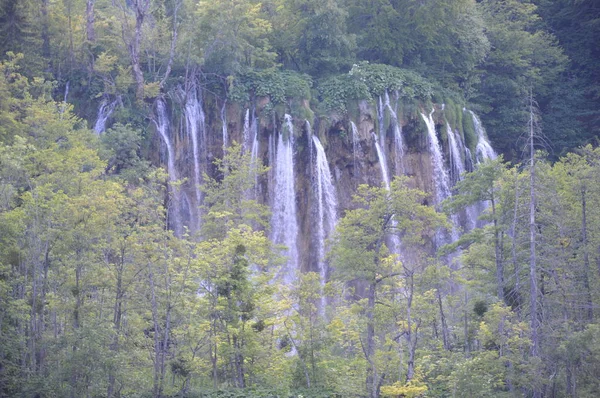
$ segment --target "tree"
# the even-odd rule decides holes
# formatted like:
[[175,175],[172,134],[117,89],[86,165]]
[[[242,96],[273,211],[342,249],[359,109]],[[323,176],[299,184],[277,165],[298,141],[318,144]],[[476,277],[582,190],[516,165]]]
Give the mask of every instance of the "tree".
[[[385,283],[393,283],[399,278],[404,279],[404,288],[407,292],[407,312],[406,327],[401,335],[405,333],[410,352],[406,381],[410,381],[414,375],[414,355],[417,339],[415,335],[418,324],[414,325],[411,315],[415,273],[419,273],[428,263],[422,251],[425,236],[432,236],[437,228],[445,225],[443,217],[435,213],[435,209],[421,204],[426,194],[407,187],[405,179],[398,178],[393,181],[389,191],[384,187],[376,187],[360,186],[354,200],[358,208],[347,212],[338,225],[331,252],[332,262],[340,278],[345,282],[361,281],[366,284],[364,295],[364,311],[365,323],[363,353],[368,363],[366,380],[367,394],[371,397],[378,397],[386,374],[380,374],[376,362],[376,323],[375,314],[378,295]],[[418,254],[410,256],[411,260],[401,261],[397,254],[389,251],[388,246],[394,250],[395,243],[401,236],[403,249],[413,250]]]
[[480,96],[474,100],[486,109],[486,113],[482,117],[496,149],[504,153],[507,161],[515,157],[522,151],[516,144],[522,133],[521,126],[526,125],[528,120],[528,96],[530,88],[534,97],[539,98],[548,94],[550,89],[566,65],[567,59],[553,36],[541,28],[539,24],[540,20],[534,4],[512,0],[485,0],[480,3],[485,23],[487,36],[491,45],[491,50],[483,66],[484,74],[479,87]]

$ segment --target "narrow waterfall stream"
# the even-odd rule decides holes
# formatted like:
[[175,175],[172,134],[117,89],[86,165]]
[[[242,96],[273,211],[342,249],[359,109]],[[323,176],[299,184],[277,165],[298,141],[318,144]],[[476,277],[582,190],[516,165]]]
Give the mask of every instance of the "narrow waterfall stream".
[[[201,160],[200,151],[205,148],[206,136],[205,115],[203,110],[201,97],[198,94],[195,84],[189,91],[186,102],[184,112],[186,120],[186,131],[192,142],[193,161],[194,165],[193,171],[194,171],[193,179],[196,204],[196,209],[201,205],[202,197],[200,188],[202,181]],[[195,225],[195,229],[199,228],[200,221],[198,215]],[[197,211],[193,213],[199,213]]]
[[[317,136],[312,136],[312,141],[316,150],[315,165],[314,186],[317,202],[317,207],[316,232],[316,237],[318,256],[318,263],[321,281],[322,288],[328,280],[328,267],[325,258],[325,241],[334,230],[337,220],[337,200],[329,166],[323,146]],[[326,307],[326,298],[322,294],[321,301],[321,311]]]
[[298,268],[298,250],[297,246],[298,228],[296,205],[294,173],[293,138],[293,126],[291,116],[285,115],[285,131],[279,133],[274,168],[274,184],[271,197],[273,198],[272,213],[272,238],[274,243],[287,246],[283,253],[287,256],[287,261],[276,277],[289,284],[293,282]]
[[450,175],[452,183],[454,184],[462,179],[462,175],[466,172],[465,165],[465,161],[464,161],[461,149],[465,148],[464,147],[459,132],[453,131],[448,122],[446,126],[449,146],[450,158]]
[[469,111],[472,116],[475,130],[477,134],[478,140],[476,148],[476,159],[478,163],[486,159],[496,159],[497,155],[488,140],[484,129],[479,118],[477,116],[473,111]]
[[385,157],[381,147],[377,139],[377,136],[373,133],[376,149],[381,170],[382,176],[382,180],[387,190],[391,189],[390,188],[390,180]]
[[96,134],[102,134],[106,129],[106,123],[116,108],[117,102],[116,100],[108,102],[108,99],[104,98],[101,103],[100,107],[99,107],[95,124],[93,129]]
[[179,190],[173,187],[173,182],[177,181],[177,171],[175,165],[175,152],[170,137],[170,122],[169,117],[164,100],[160,99],[156,103],[157,120],[155,122],[159,134],[167,149],[167,170],[170,184],[169,187],[172,197],[171,198],[172,208],[169,209],[169,213],[172,217],[172,225],[176,235],[180,236],[183,228],[180,209],[180,197]]
[[404,145],[402,133],[402,127],[397,115],[396,108],[391,106],[388,92],[386,90],[385,97],[385,106],[390,114],[393,128],[394,132],[394,140],[396,155],[394,159],[395,169],[397,175],[404,174],[405,170],[404,165]]
[[428,116],[422,113],[421,115],[426,124],[429,140],[429,151],[430,151],[433,168],[433,177],[436,188],[436,205],[439,205],[445,198],[449,197],[451,193],[450,188],[450,183],[448,173],[445,167],[441,148],[435,129],[435,124],[433,120],[433,116],[434,110],[432,110]]

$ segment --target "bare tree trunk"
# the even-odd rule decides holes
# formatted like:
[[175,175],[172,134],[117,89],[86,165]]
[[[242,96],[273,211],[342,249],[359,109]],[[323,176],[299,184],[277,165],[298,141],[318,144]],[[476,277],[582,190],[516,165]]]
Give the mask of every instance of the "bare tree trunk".
[[438,287],[437,292],[438,303],[440,312],[441,324],[443,344],[444,349],[449,351],[451,348],[449,338],[449,332],[446,319],[444,312],[440,289]]
[[[117,268],[117,280],[114,306],[113,311],[113,323],[114,335],[113,340],[110,346],[110,350],[114,353],[118,352],[119,348],[119,342],[122,314],[122,301],[124,293],[122,283],[123,273],[124,267],[125,249],[121,247],[120,259]],[[114,388],[116,380],[115,370],[110,367],[108,377],[107,398],[113,398],[114,394]]]
[[411,381],[414,376],[415,368],[415,357],[417,342],[416,327],[413,334],[412,309],[412,303],[414,292],[414,282],[412,273],[407,277],[411,284],[408,287],[407,314],[407,329],[406,334],[408,353],[409,355],[407,363],[407,367],[406,382]]
[[159,333],[160,333],[160,325],[158,317],[158,305],[156,297],[156,289],[154,280],[153,271],[149,269],[149,279],[151,291],[151,308],[153,321],[154,343],[154,358],[153,381],[153,398],[159,398],[161,393],[162,387],[160,386],[161,352]]
[[369,365],[367,370],[366,385],[369,392],[369,397],[373,398],[377,397],[376,392],[377,380],[376,369],[374,361],[375,344],[374,339],[375,335],[374,320],[375,294],[376,288],[376,282],[374,281],[369,284],[367,311],[366,315],[367,319],[367,337],[365,350],[365,355]]
[[94,10],[95,0],[86,0],[86,38],[89,43],[95,43],[96,39],[95,30],[95,17]]
[[[534,144],[536,120],[535,119],[533,97],[530,91],[529,102],[529,133],[530,165],[530,202],[529,213],[530,243],[530,310],[531,340],[532,344],[531,349],[531,355],[536,358],[539,354],[539,341],[538,302],[537,271],[536,256],[536,222],[535,215],[536,207],[535,184],[535,153]],[[536,398],[542,397],[538,387],[534,387],[533,397]]]
[[586,297],[586,302],[585,306],[587,321],[592,322],[593,320],[593,310],[592,297],[589,280],[589,271],[590,265],[589,260],[588,245],[587,222],[587,213],[586,190],[585,185],[581,190],[582,218],[582,233],[583,255],[584,259],[583,280]]
[[520,299],[520,267],[517,256],[517,230],[518,222],[517,224],[519,201],[519,174],[515,172],[515,198],[511,231],[512,237],[511,248],[511,252],[513,267],[513,271],[515,282],[512,301],[518,300],[518,305],[516,306],[516,310],[519,320],[522,320],[522,311]]
[[150,2],[149,0],[135,0],[134,3],[136,20],[134,37],[129,47],[133,73],[136,84],[136,97],[140,102],[144,97],[144,79],[143,72],[141,68],[140,51],[142,36],[142,29],[144,21]]
[[49,0],[41,0],[41,25],[42,47],[42,56],[47,60],[48,64],[48,71],[52,70],[51,69],[51,63],[50,59],[51,55],[50,41],[49,30],[49,23],[48,12]]
[[172,31],[172,38],[171,40],[169,57],[165,73],[159,85],[163,88],[171,72],[175,54],[175,50],[177,41],[178,33],[177,16],[178,10],[181,5],[181,0],[178,0],[174,6],[172,20],[173,20]]
[[141,52],[142,32],[144,22],[150,7],[150,0],[132,0],[131,3],[135,16],[135,25],[133,29],[133,37],[128,38],[128,35],[131,34],[131,28],[129,25],[127,6],[120,2],[118,6],[121,10],[122,16],[122,38],[128,50],[131,62],[133,78],[136,84],[136,99],[143,102],[144,94],[144,85],[145,81],[141,65],[140,50]]
[[504,291],[504,267],[502,258],[501,247],[501,241],[496,213],[496,207],[494,195],[493,194],[490,200],[492,208],[492,213],[494,229],[494,244],[495,256],[496,272],[497,294],[500,300],[504,303],[506,302]]

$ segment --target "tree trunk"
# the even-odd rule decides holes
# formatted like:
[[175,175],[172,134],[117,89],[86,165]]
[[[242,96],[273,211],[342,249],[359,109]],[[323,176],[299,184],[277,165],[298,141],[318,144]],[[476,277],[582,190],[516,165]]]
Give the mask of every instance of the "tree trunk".
[[366,312],[367,320],[367,337],[365,351],[366,358],[369,364],[367,370],[366,385],[369,393],[369,397],[373,398],[377,398],[377,378],[376,369],[374,361],[375,343],[374,339],[375,335],[374,320],[375,295],[376,289],[376,282],[372,281],[369,286],[368,295],[367,314]]
[[48,71],[52,70],[51,69],[51,63],[50,59],[51,55],[50,41],[49,30],[49,23],[48,12],[49,0],[41,0],[41,25],[42,47],[42,55],[48,63]]
[[590,265],[589,260],[587,226],[587,213],[586,192],[586,188],[582,186],[581,191],[582,217],[582,223],[581,227],[582,231],[582,239],[584,263],[583,276],[583,280],[586,297],[586,302],[585,307],[587,322],[593,322],[593,310],[592,297],[589,280],[589,271]]
[[445,315],[444,313],[442,300],[440,290],[438,287],[437,292],[438,304],[439,306],[441,322],[442,335],[443,345],[444,349],[448,351],[452,349],[451,348],[449,338],[449,332]]
[[498,221],[496,215],[496,207],[495,200],[493,194],[490,200],[492,208],[492,214],[494,229],[494,244],[495,256],[496,272],[497,294],[500,300],[504,303],[506,303],[506,300],[504,292],[504,268],[502,258],[501,247],[501,243],[499,231],[498,226]]
[[[534,147],[535,129],[535,119],[533,98],[530,92],[529,117],[529,139],[530,161],[530,205],[529,209],[530,249],[530,315],[531,337],[532,346],[531,347],[531,355],[536,358],[539,354],[538,315],[538,297],[536,259],[536,224],[535,213],[536,207],[535,184],[535,151]],[[535,398],[542,397],[538,387],[534,387],[533,396]]]
[[411,274],[408,278],[410,281],[407,304],[407,329],[406,333],[407,345],[409,356],[407,363],[407,367],[406,382],[411,381],[414,376],[415,366],[415,357],[417,342],[416,329],[413,334],[412,309],[412,303],[414,292],[414,282],[413,277]]
[[[114,336],[109,349],[115,354],[119,351],[119,343],[120,331],[122,316],[122,300],[124,294],[122,284],[124,265],[125,252],[124,248],[121,248],[119,263],[117,267],[117,279],[115,299],[113,310],[113,322]],[[115,369],[111,368],[109,369],[107,395],[108,398],[113,398],[114,394],[114,388],[116,380]]]
[[95,0],[86,0],[86,38],[89,43],[95,43],[96,38],[95,31],[95,17],[94,10]]

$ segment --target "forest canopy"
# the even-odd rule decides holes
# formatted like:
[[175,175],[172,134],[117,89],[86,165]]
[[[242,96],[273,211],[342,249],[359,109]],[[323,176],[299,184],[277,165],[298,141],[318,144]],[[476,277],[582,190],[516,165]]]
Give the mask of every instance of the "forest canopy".
[[[600,6],[593,0],[0,0],[0,397],[220,398],[225,397],[591,397],[600,395],[600,162]],[[291,282],[282,275],[289,264],[284,245],[274,241],[275,208],[287,193],[282,189],[268,204],[258,199],[264,187],[280,177],[272,166],[286,155],[314,160],[295,180],[292,202],[314,205],[321,222],[317,236],[299,250],[319,246],[317,263],[331,266],[319,274],[298,263]],[[335,176],[360,174],[348,159],[362,155],[378,178],[386,150],[396,156],[394,179],[382,165],[379,187],[352,181],[343,208],[321,188]],[[243,132],[258,131],[267,118],[279,129],[279,136],[268,136],[270,148],[277,147],[277,160],[228,138],[227,105],[238,106]],[[462,140],[461,155],[426,169],[440,179],[418,184],[414,164],[424,163],[415,149],[399,162],[401,128],[406,126],[409,143],[434,155],[435,146],[452,152],[453,139]],[[368,155],[357,138],[361,128],[350,119],[361,99],[381,110],[367,122],[396,135],[390,146],[373,131],[362,132],[375,143]],[[181,152],[192,113],[224,137],[213,147]],[[195,228],[175,223],[182,202],[195,217]],[[329,169],[323,146],[331,151],[347,149]],[[179,131],[166,129],[166,114],[178,120]],[[183,164],[190,172],[182,177],[172,171]],[[179,195],[185,188],[192,192],[186,203]],[[190,165],[204,155],[211,164]],[[311,221],[303,220],[295,233],[301,233]],[[255,116],[262,99],[263,120]],[[111,123],[97,116],[111,113]],[[482,124],[497,153],[490,148]]]

